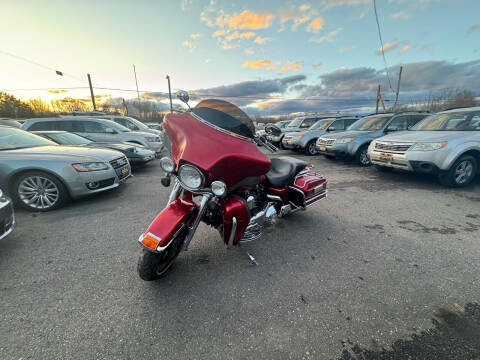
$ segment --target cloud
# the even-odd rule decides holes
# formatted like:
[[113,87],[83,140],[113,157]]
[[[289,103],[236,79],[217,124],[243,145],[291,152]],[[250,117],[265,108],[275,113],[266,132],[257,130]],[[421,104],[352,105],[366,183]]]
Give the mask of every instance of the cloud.
[[196,45],[192,42],[188,40],[185,40],[182,44],[183,47],[187,49],[191,52],[196,48]]
[[399,52],[399,54],[402,54],[410,50],[411,48],[411,46],[407,44],[408,45],[404,45]]
[[303,66],[303,64],[295,62],[296,61],[287,61],[287,63],[281,67],[279,73],[294,72],[301,70]]
[[200,37],[200,34],[196,33],[193,34],[192,35],[191,33],[190,38],[194,40]]
[[371,4],[372,0],[327,0],[327,2],[325,8],[327,9],[339,6],[343,6],[348,5],[346,6],[361,5],[367,5]]
[[[295,6],[291,6],[281,11],[278,16],[281,24],[292,21],[291,30],[294,31],[298,28],[298,26],[307,22],[313,18],[317,14],[315,10],[310,10],[311,6],[307,4],[304,4],[297,7]],[[280,31],[285,29],[281,28]]]
[[469,27],[471,28],[468,29],[468,33],[471,33],[477,30],[480,30],[480,24],[476,24]]
[[254,69],[259,69],[274,70],[277,66],[277,64],[270,60],[255,60],[253,61],[246,61],[241,65],[244,67],[248,67]]
[[319,38],[309,40],[312,42],[320,43],[325,42],[332,42],[334,41],[336,36],[342,31],[342,29],[341,27],[334,30]]
[[[385,53],[394,49],[398,47],[400,43],[397,41],[393,41],[389,43],[385,43],[383,46],[383,52]],[[381,47],[376,51],[377,55],[382,55],[382,47]]]
[[318,16],[310,22],[306,29],[306,31],[310,32],[317,33],[321,30],[324,24],[324,19],[320,16]]
[[215,37],[220,36],[222,36],[226,34],[226,31],[222,29],[220,30],[218,30],[213,33],[214,38]]
[[240,13],[236,13],[232,15],[220,16],[216,18],[216,24],[221,27],[226,27],[232,29],[251,29],[253,30],[266,28],[270,27],[276,15],[266,12],[254,12],[249,10],[245,10]]
[[252,55],[256,52],[251,48],[247,48],[243,51],[248,55]]
[[67,92],[69,91],[64,89],[61,89],[57,90],[48,90],[48,93],[55,94],[69,93]]
[[255,33],[251,31],[245,32],[238,32],[236,31],[230,34],[225,37],[226,40],[229,41],[236,39],[248,39],[255,36]]
[[349,52],[354,50],[358,47],[354,45],[351,46],[343,47],[339,49],[339,52],[342,53]]
[[323,64],[323,63],[320,62],[312,66],[315,68],[318,69],[322,68]]
[[404,11],[401,11],[399,12],[394,13],[390,16],[394,19],[407,19],[411,16],[410,15],[408,12]]
[[271,40],[271,38],[258,36],[254,39],[254,43],[258,44],[262,44],[266,42],[267,41]]
[[181,4],[180,4],[182,12],[183,11],[187,10],[187,8],[191,5],[193,0],[181,0]]

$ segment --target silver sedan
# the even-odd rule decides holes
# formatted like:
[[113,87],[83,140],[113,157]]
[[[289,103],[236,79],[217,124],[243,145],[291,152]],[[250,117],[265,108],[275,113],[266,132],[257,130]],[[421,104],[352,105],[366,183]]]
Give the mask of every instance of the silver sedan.
[[28,210],[37,211],[47,211],[55,209],[63,205],[68,198],[78,198],[117,187],[132,174],[127,158],[121,153],[115,150],[61,146],[41,137],[16,128],[0,126],[0,188],[6,189],[15,202]]

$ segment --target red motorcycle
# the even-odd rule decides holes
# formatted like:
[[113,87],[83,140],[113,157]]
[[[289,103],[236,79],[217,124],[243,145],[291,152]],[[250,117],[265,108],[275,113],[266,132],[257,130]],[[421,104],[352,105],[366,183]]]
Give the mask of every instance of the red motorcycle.
[[[157,216],[138,240],[144,249],[138,263],[138,271],[141,278],[147,281],[158,279],[167,271],[182,249],[186,251],[201,220],[216,228],[227,247],[258,239],[261,235],[263,227],[270,225],[275,217],[283,217],[299,210],[304,210],[317,201],[327,196],[327,180],[319,174],[312,171],[312,167],[305,162],[291,157],[268,158],[257,148],[262,145],[273,152],[277,149],[267,141],[266,136],[256,136],[253,121],[235,105],[221,100],[205,100],[187,111],[168,114],[162,123],[171,147],[171,157],[163,157],[160,162],[166,174],[161,181],[164,186],[169,186],[173,177],[174,183],[166,208]],[[281,130],[273,124],[266,128],[267,133],[278,135]],[[188,105],[188,94],[182,90],[176,96]]]

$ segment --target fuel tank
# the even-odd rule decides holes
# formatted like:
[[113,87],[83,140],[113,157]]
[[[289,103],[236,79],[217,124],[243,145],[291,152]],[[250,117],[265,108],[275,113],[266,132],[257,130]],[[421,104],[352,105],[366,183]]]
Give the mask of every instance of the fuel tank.
[[171,153],[172,159],[178,167],[186,163],[190,163],[202,170],[205,176],[205,186],[216,180],[220,180],[226,183],[227,187],[231,187],[247,177],[260,176],[265,174],[270,170],[271,164],[269,158],[262,153],[254,142],[232,135],[200,120],[190,113],[184,113],[178,114],[174,113],[164,116],[163,127],[171,142]]

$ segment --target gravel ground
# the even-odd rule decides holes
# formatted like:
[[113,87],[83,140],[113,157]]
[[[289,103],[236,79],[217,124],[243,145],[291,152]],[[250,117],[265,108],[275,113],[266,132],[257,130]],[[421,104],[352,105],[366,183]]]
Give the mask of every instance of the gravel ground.
[[[140,250],[135,240],[166,202],[168,191],[160,185],[160,172],[157,162],[141,169],[119,189],[94,197],[73,202],[64,208],[50,213],[17,212],[18,224],[15,232],[0,243],[0,359],[9,359],[405,359],[480,359],[480,280],[480,182],[461,190],[441,187],[432,178],[397,172],[386,174],[344,162],[311,157],[310,161],[329,179],[330,189],[329,197],[308,210],[278,221],[275,228],[268,229],[262,239],[227,251],[216,231],[202,224],[188,251],[180,255],[175,265],[163,280],[148,283],[140,280],[135,270]],[[247,251],[256,258],[258,265],[250,264]]]

